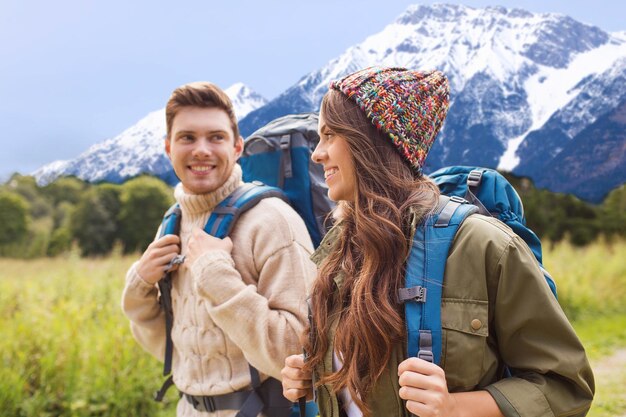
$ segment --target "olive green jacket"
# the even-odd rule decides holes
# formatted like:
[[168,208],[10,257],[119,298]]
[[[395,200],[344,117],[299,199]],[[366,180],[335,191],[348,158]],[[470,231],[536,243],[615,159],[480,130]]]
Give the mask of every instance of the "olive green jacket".
[[[582,345],[547,284],[535,258],[526,244],[512,230],[497,220],[480,215],[471,215],[461,226],[452,245],[446,264],[442,303],[442,345],[441,366],[445,372],[449,392],[486,390],[492,395],[503,414],[508,417],[571,416],[585,416],[590,406],[594,391],[593,375]],[[408,412],[398,394],[399,386],[397,372],[398,365],[405,357],[405,345],[397,345],[386,370],[367,399],[375,417],[409,416]],[[340,406],[331,386],[321,384],[316,391],[321,417],[339,417]],[[339,224],[329,232],[312,258],[319,266],[334,247],[341,225]],[[323,363],[315,372],[316,376],[332,371],[332,344]],[[502,378],[506,364],[514,376]],[[338,288],[342,286],[344,277],[339,276],[334,279]],[[331,328],[330,341],[334,339],[336,323]]]

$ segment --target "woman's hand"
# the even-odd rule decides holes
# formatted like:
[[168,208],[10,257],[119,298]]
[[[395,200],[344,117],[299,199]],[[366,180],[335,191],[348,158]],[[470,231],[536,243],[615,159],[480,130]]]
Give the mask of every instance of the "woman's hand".
[[313,399],[312,376],[310,372],[305,372],[301,369],[304,367],[304,359],[303,355],[293,355],[285,358],[285,367],[281,370],[283,390],[283,395],[289,400],[296,403],[300,398],[304,397],[308,400]]
[[401,387],[399,391],[400,397],[406,401],[406,408],[413,414],[422,417],[437,417],[441,416],[452,417],[457,415],[457,406],[456,401],[453,395],[449,393],[443,369],[434,364],[415,357],[411,357],[403,361],[398,367],[399,382]]

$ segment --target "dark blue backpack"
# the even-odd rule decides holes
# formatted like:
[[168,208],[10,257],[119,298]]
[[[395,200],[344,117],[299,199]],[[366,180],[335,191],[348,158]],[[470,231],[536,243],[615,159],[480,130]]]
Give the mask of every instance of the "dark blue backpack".
[[556,286],[552,278],[544,268],[542,262],[542,253],[541,242],[535,233],[527,227],[522,201],[515,189],[504,177],[495,170],[487,168],[460,166],[453,166],[442,168],[429,175],[439,187],[443,195],[462,197],[479,208],[479,213],[497,218],[508,226],[525,241],[535,256],[554,295],[557,295]]
[[429,176],[439,185],[442,195],[439,205],[432,215],[428,216],[416,229],[411,250],[407,264],[405,287],[399,290],[398,299],[405,304],[405,318],[407,330],[407,353],[409,357],[415,356],[439,364],[441,357],[442,341],[441,318],[441,300],[445,266],[450,248],[460,225],[470,214],[479,213],[498,218],[506,224],[527,243],[535,256],[553,293],[556,297],[556,285],[541,263],[541,245],[537,236],[526,227],[522,203],[517,193],[508,181],[495,170],[484,168],[454,166],[440,169]]
[[[243,181],[248,182],[256,181],[281,189],[285,194],[289,203],[304,221],[314,246],[318,247],[324,235],[330,226],[328,215],[336,204],[328,198],[328,188],[324,179],[323,167],[311,161],[311,154],[319,142],[318,127],[318,113],[303,113],[283,116],[273,120],[250,135],[244,142],[244,150],[239,160],[243,173]],[[298,407],[293,410],[292,416],[313,417],[317,415],[317,405],[311,401],[305,405],[304,399],[300,399]]]
[[313,112],[285,116],[275,119],[253,133],[244,141],[244,150],[239,161],[243,171],[244,182],[260,181],[264,184],[282,189],[294,209],[303,218],[315,247],[317,247],[328,229],[327,216],[335,205],[327,196],[328,188],[325,182],[323,168],[311,160],[311,155],[319,140],[318,129],[318,115]]

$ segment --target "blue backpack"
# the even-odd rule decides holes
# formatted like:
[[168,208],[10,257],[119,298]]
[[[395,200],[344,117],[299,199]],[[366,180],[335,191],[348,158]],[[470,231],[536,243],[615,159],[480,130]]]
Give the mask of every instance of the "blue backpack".
[[244,150],[239,161],[243,171],[243,178],[245,182],[259,181],[267,185],[282,189],[291,205],[304,220],[313,243],[316,248],[328,229],[327,216],[335,205],[327,196],[328,188],[324,179],[323,167],[311,161],[311,155],[319,140],[318,130],[318,115],[313,112],[285,116],[275,119],[249,136],[244,143]]
[[535,256],[550,288],[554,295],[557,295],[556,286],[552,278],[544,268],[542,262],[542,250],[541,243],[537,235],[527,227],[523,205],[520,197],[512,185],[500,174],[496,170],[485,168],[461,166],[452,166],[437,170],[429,176],[439,186],[441,193],[445,195],[461,197],[478,207],[479,213],[497,218],[508,226],[525,241]]
[[506,224],[527,243],[535,256],[552,292],[556,297],[556,285],[541,263],[541,245],[537,236],[526,226],[521,199],[509,182],[495,170],[484,168],[454,166],[441,169],[431,174],[430,178],[438,185],[442,194],[439,205],[433,214],[425,219],[415,231],[413,243],[407,264],[405,287],[399,290],[398,299],[405,304],[405,317],[407,332],[407,353],[409,357],[413,356],[439,364],[441,359],[442,340],[441,319],[441,303],[444,272],[449,251],[457,231],[464,220],[473,213],[479,213],[497,218]]
[[[244,150],[239,162],[242,167],[244,182],[259,182],[283,190],[287,200],[304,221],[314,246],[316,249],[330,226],[328,215],[336,204],[329,199],[322,166],[311,161],[311,154],[319,142],[318,127],[318,113],[303,113],[283,116],[273,120],[250,135],[244,142]],[[314,402],[307,403],[301,398],[298,404],[293,410],[292,416],[313,417],[317,415],[318,409]]]

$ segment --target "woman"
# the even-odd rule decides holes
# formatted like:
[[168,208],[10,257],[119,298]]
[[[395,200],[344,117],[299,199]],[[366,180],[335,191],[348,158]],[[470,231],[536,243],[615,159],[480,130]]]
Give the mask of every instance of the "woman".
[[333,83],[320,108],[320,141],[311,159],[323,165],[331,199],[337,201],[336,223],[313,256],[319,270],[311,295],[311,327],[305,349],[309,356],[306,363],[301,355],[287,357],[282,373],[284,396],[294,401],[302,397],[312,398],[314,388],[321,416],[435,416],[583,416],[588,411],[594,392],[593,376],[583,348],[545,281],[531,252],[519,237],[497,220],[479,215],[469,216],[460,226],[446,261],[442,306],[443,345],[440,366],[415,357],[405,359],[404,307],[396,299],[397,290],[403,286],[405,261],[410,251],[414,228],[437,207],[440,192],[422,172],[423,163],[447,113],[449,88],[445,76],[437,71],[421,72],[395,68],[366,68]]

